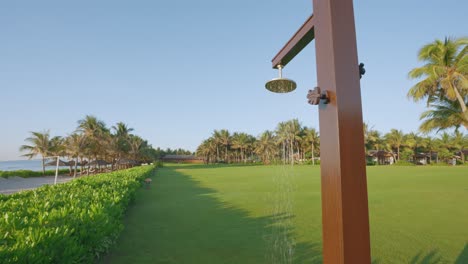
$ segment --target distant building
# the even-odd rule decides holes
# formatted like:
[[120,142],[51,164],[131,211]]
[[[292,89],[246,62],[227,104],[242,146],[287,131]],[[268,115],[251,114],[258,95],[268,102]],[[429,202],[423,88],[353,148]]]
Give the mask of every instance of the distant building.
[[366,158],[368,162],[373,162],[379,165],[391,165],[395,163],[396,157],[395,159],[395,154],[391,152],[380,150],[379,151],[375,150],[371,150],[367,153]]
[[198,157],[191,155],[167,155],[161,158],[161,160],[164,162],[175,163],[204,163],[204,162],[203,158]]
[[431,155],[426,153],[417,153],[413,158],[413,163],[417,164],[418,165],[426,165],[431,163],[431,159],[432,159]]

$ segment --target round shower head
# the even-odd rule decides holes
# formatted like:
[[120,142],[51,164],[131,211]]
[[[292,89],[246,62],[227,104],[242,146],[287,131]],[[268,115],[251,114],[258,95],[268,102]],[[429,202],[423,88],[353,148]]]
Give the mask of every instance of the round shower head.
[[297,85],[294,81],[286,78],[276,78],[267,82],[265,86],[267,90],[277,93],[287,93],[292,91],[296,89]]
[[296,89],[297,86],[295,82],[292,80],[285,78],[282,77],[282,65],[278,65],[279,73],[279,78],[276,78],[269,81],[265,84],[266,89],[272,92],[279,93],[287,93],[292,91]]

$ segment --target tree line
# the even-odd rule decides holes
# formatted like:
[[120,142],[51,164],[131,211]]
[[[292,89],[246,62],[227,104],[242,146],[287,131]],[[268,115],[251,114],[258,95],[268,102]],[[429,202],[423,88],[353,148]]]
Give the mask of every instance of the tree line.
[[[316,164],[320,157],[320,137],[318,131],[314,128],[302,126],[298,119],[293,119],[278,124],[274,131],[265,131],[256,137],[245,132],[230,132],[226,129],[214,130],[211,136],[200,144],[196,151],[197,155],[203,158],[206,163],[236,163],[259,162],[266,164],[283,162],[284,163],[305,163]],[[356,151],[365,151],[368,156],[371,152],[382,151],[391,153],[396,161],[405,161],[416,162],[415,157],[422,153],[426,153],[429,158],[436,156],[434,161],[441,162],[459,156],[460,162],[464,162],[466,158],[463,150],[468,149],[468,136],[457,130],[452,133],[443,132],[439,137],[424,136],[413,132],[406,134],[400,130],[394,129],[384,134],[363,123],[365,149]]]
[[[132,133],[134,129],[122,122],[118,122],[115,126],[108,127],[103,121],[92,115],[88,115],[83,119],[79,120],[76,130],[69,135],[64,137],[58,136],[51,136],[49,131],[39,132],[31,132],[31,136],[25,140],[30,144],[22,145],[19,150],[27,153],[22,155],[31,159],[37,156],[41,156],[43,173],[45,173],[45,165],[46,157],[54,156],[65,157],[69,159],[75,168],[75,176],[78,165],[82,167],[91,161],[104,161],[114,169],[132,166],[140,163],[149,162],[157,159],[157,152],[147,141],[139,136]],[[97,167],[101,166],[102,162],[96,162]]]

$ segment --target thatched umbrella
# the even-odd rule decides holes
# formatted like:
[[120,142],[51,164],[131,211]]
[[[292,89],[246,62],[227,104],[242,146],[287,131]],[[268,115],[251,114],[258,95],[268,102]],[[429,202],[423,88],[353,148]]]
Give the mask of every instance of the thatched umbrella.
[[[57,160],[53,160],[45,164],[47,166],[56,166],[57,164]],[[69,166],[69,163],[59,159],[59,166]]]
[[[76,161],[74,160],[72,160],[68,162],[69,166],[75,166]],[[77,166],[81,166],[82,165],[79,161],[77,165]]]
[[94,160],[90,162],[86,165],[91,166],[106,166],[110,164],[112,164],[104,160]]

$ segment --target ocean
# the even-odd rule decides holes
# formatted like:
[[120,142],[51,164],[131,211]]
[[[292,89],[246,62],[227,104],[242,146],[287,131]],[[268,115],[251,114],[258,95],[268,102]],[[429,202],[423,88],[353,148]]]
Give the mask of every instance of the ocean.
[[[0,161],[0,171],[6,171],[23,170],[42,171],[42,160],[16,160],[14,161]],[[56,166],[46,166],[46,170],[54,170]],[[59,167],[62,168],[69,168],[67,167]]]

